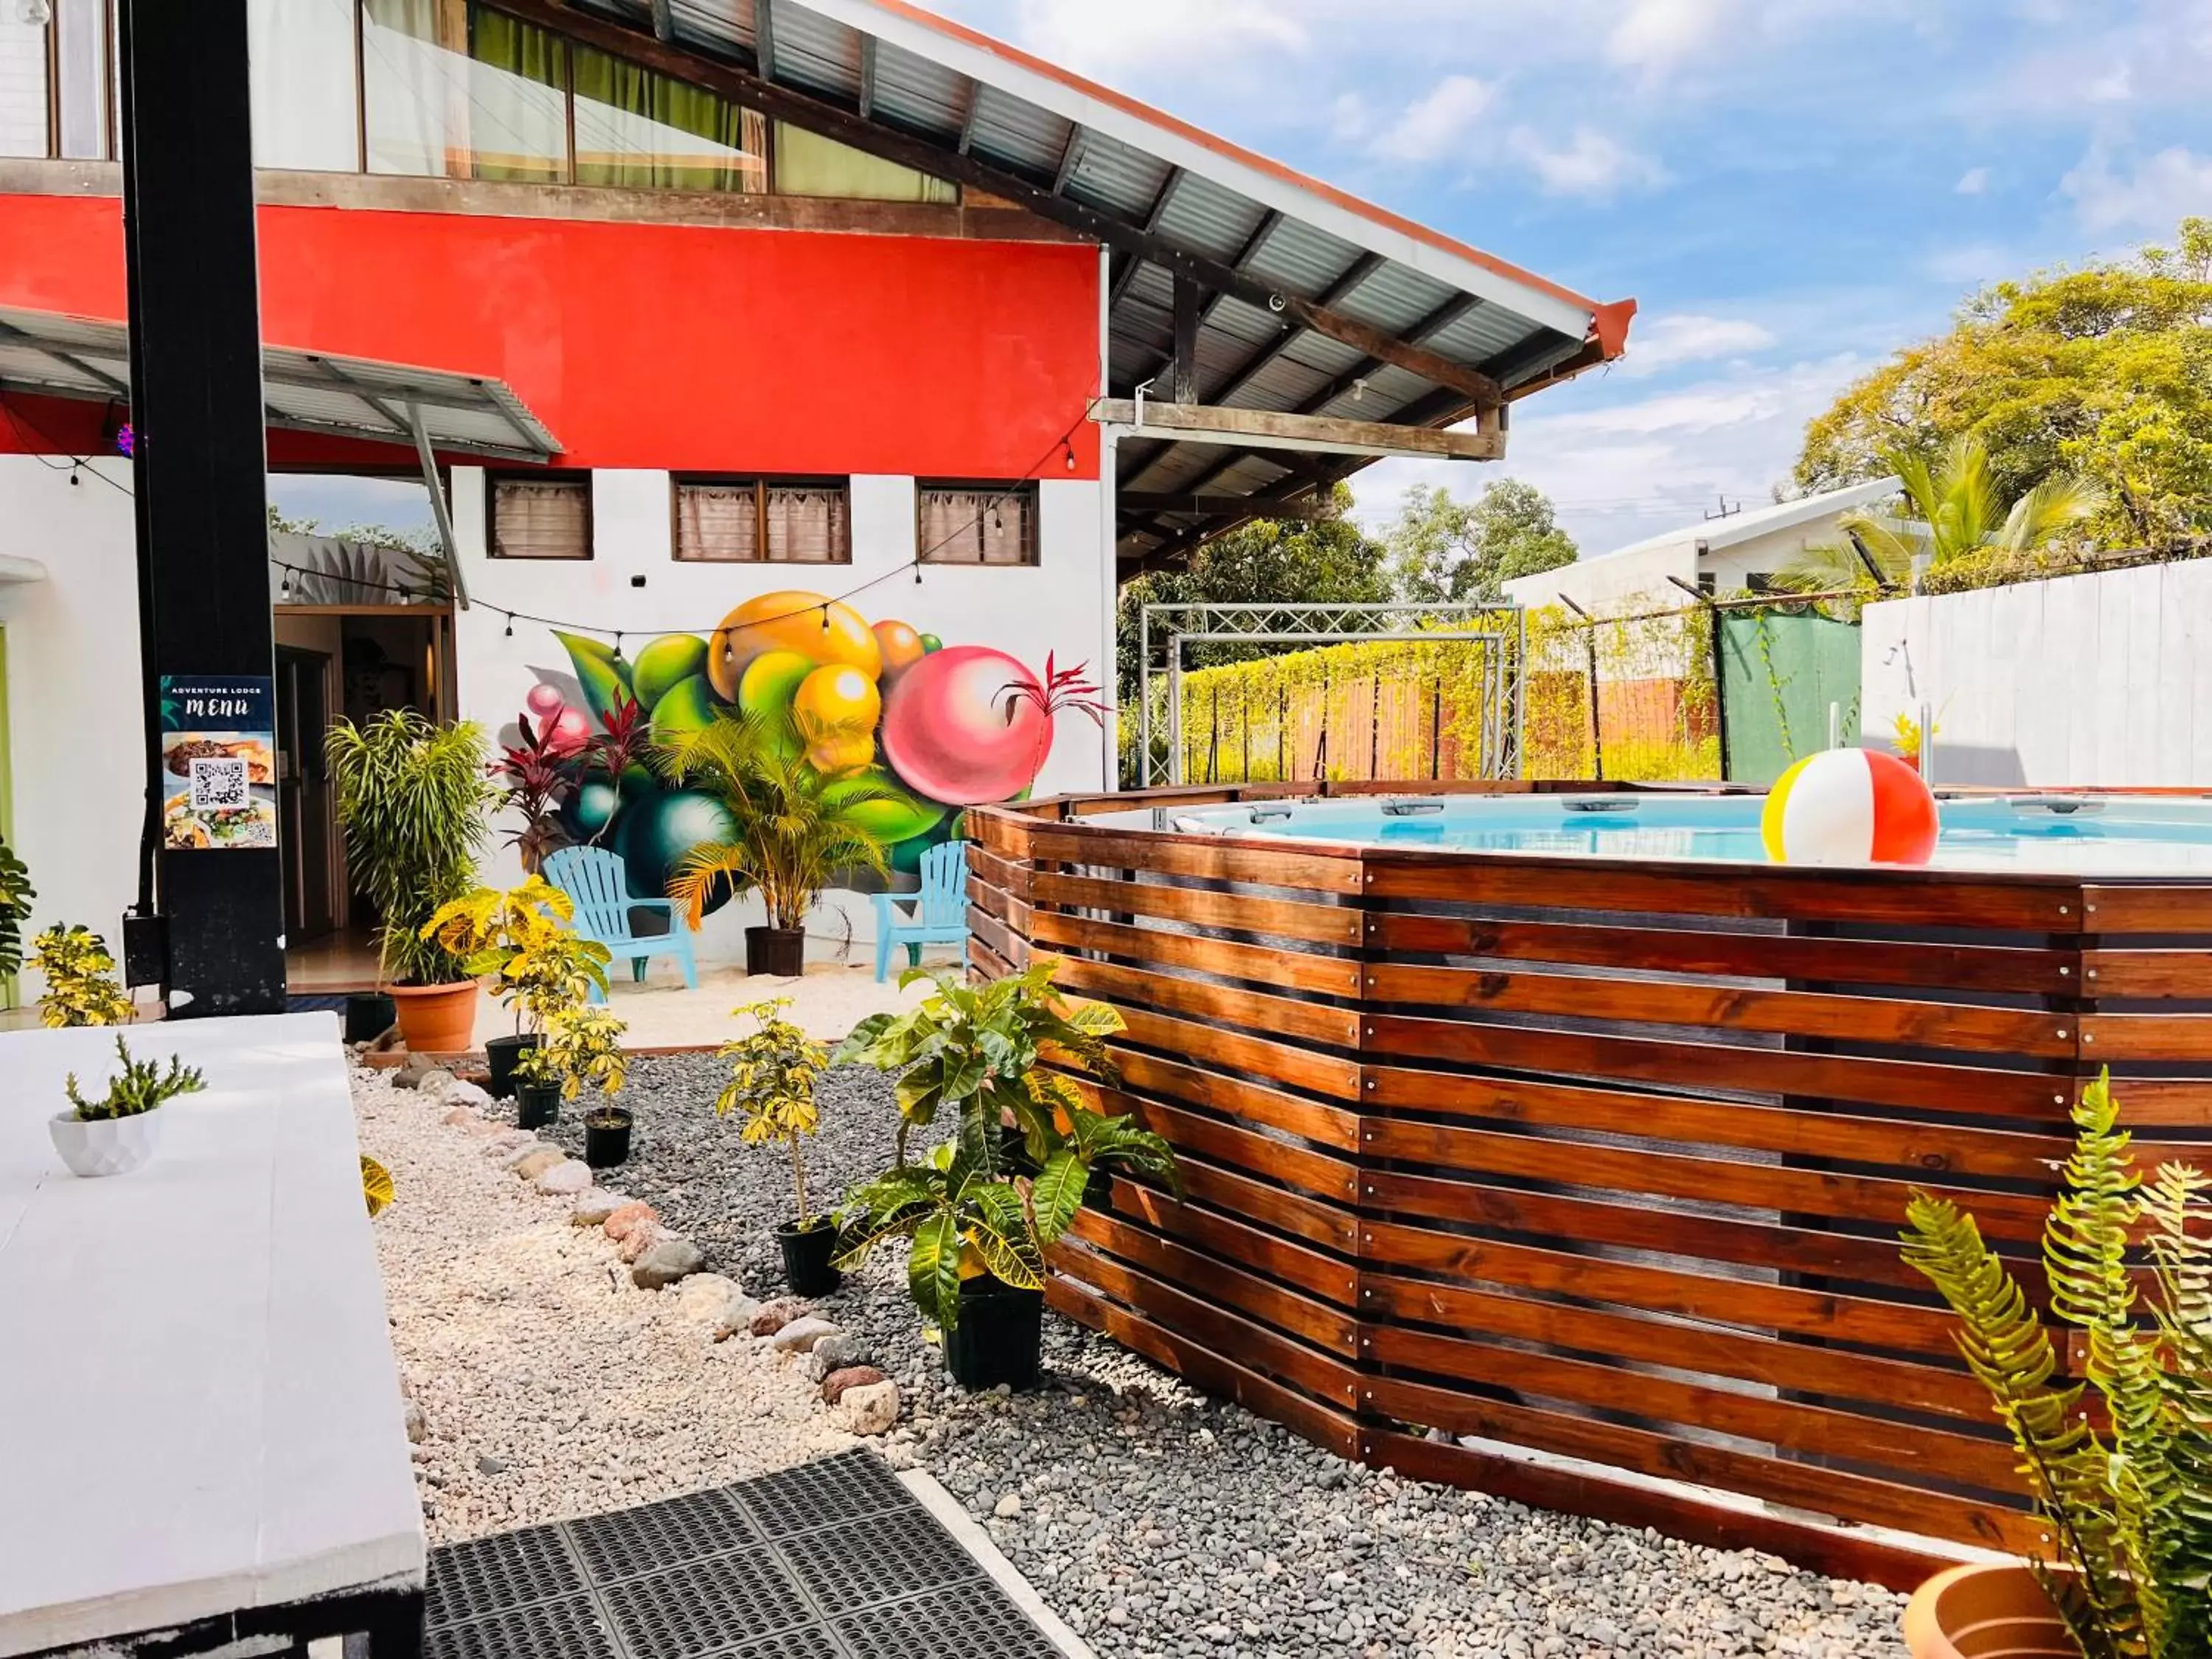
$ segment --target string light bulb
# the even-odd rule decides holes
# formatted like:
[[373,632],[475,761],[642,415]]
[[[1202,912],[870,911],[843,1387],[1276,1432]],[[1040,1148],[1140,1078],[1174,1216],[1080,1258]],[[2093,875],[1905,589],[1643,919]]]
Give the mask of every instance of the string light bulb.
[[1070,439],[1063,438],[1062,441],[1065,451],[1065,463],[1066,470],[1071,472],[1076,471],[1078,465],[1078,460]]
[[280,602],[289,603],[293,599],[294,592],[290,572],[288,567],[280,584]]
[[915,585],[918,586],[923,585],[922,569],[922,561],[918,557],[915,562],[913,566]]
[[822,630],[824,635],[830,633],[830,616],[829,605],[825,603],[821,608]]
[[623,659],[623,645],[624,635],[623,630],[616,630],[614,634],[613,651],[612,654],[614,662],[620,663]]
[[514,616],[511,612],[507,615],[504,632],[506,637],[513,638],[514,633]]

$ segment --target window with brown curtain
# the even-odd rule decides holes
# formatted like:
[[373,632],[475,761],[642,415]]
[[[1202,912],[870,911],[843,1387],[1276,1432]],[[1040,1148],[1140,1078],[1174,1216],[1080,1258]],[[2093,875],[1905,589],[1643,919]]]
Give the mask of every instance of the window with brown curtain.
[[1039,562],[1036,489],[1035,483],[923,483],[917,489],[917,548],[921,561],[932,563],[1033,566]]
[[813,563],[848,563],[851,559],[850,499],[847,481],[678,477],[673,482],[674,556],[679,561]]
[[492,475],[488,483],[489,556],[499,558],[583,560],[592,557],[590,480],[588,473]]

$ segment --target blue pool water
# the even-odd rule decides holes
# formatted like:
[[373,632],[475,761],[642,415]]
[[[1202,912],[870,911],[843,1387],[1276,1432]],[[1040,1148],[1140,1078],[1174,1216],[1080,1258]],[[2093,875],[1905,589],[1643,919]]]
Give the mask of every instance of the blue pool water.
[[[1647,860],[1709,860],[1765,863],[1759,827],[1763,802],[1759,797],[1594,794],[1491,797],[1418,796],[1198,808],[1172,813],[1172,827],[1183,830],[1355,844]],[[2024,793],[1938,801],[1942,830],[1933,864],[1945,868],[2097,875],[2212,876],[2212,799]]]

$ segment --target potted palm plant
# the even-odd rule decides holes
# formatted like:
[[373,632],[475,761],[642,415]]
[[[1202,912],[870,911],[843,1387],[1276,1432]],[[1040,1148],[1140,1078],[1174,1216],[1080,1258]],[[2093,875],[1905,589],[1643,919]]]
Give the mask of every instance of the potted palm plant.
[[56,924],[36,937],[29,965],[42,975],[46,988],[40,1004],[42,1024],[57,1029],[130,1024],[135,1012],[130,998],[112,975],[116,964],[101,936],[81,926]]
[[796,1218],[776,1228],[790,1288],[799,1296],[819,1297],[837,1290],[842,1277],[832,1262],[838,1235],[831,1218],[813,1212],[807,1185],[803,1140],[819,1128],[816,1084],[829,1063],[828,1050],[781,1016],[790,1000],[777,998],[735,1011],[754,1021],[754,1030],[723,1045],[719,1053],[731,1062],[730,1077],[714,1103],[718,1115],[738,1114],[744,1121],[740,1138],[746,1146],[784,1143],[790,1155],[796,1202]]
[[65,1091],[70,1108],[49,1120],[50,1139],[68,1168],[79,1177],[95,1177],[129,1172],[143,1165],[151,1156],[158,1142],[161,1122],[155,1110],[169,1099],[205,1088],[202,1073],[172,1056],[165,1072],[155,1062],[134,1060],[120,1034],[115,1044],[123,1070],[109,1079],[106,1093],[91,1100],[81,1095],[74,1073],[66,1079]]
[[671,782],[712,793],[726,807],[736,828],[729,841],[701,842],[683,856],[670,879],[669,895],[696,927],[710,897],[721,891],[758,892],[766,909],[767,924],[746,929],[746,972],[796,978],[804,971],[805,921],[823,891],[844,871],[889,874],[884,844],[869,828],[867,808],[897,798],[888,793],[820,769],[809,759],[806,744],[788,717],[722,713],[702,728],[660,738],[654,752]]
[[[1949,1201],[1916,1193],[1909,1206],[1904,1259],[1929,1279],[1959,1318],[1958,1346],[2014,1440],[2051,1551],[2027,1563],[1954,1568],[1924,1584],[1908,1605],[1904,1628],[1915,1659],[1999,1653],[2106,1659],[2198,1659],[2212,1651],[2212,1172],[2169,1162],[2145,1178],[2118,1124],[2107,1074],[2086,1091],[2072,1112],[2077,1139],[2044,1233],[2043,1253],[2054,1318],[2086,1334],[2082,1382],[2060,1382],[2058,1349],[2006,1264],[1987,1248],[1972,1218]],[[2130,1261],[2132,1242],[2148,1243],[2148,1276]],[[2106,1408],[2094,1417],[2083,1406],[2093,1389]]]
[[469,890],[488,831],[488,811],[500,793],[486,773],[483,734],[473,721],[434,724],[410,709],[381,713],[358,725],[343,719],[331,724],[325,743],[353,877],[377,909],[380,982],[394,998],[405,1043],[412,1052],[459,1053],[472,1044],[477,986],[473,975],[425,926],[440,908]]
[[503,1097],[513,1091],[518,1059],[539,1043],[550,1021],[580,1006],[594,991],[605,996],[609,947],[574,933],[573,902],[566,893],[533,874],[512,890],[478,887],[440,908],[423,928],[474,976],[495,976],[497,994],[514,1016],[514,1032],[486,1041],[491,1093]]
[[[900,1074],[893,1168],[849,1193],[842,1212],[836,1265],[850,1270],[890,1237],[911,1239],[907,1279],[918,1309],[941,1330],[948,1370],[967,1388],[1034,1387],[1038,1376],[1046,1253],[1084,1207],[1094,1172],[1118,1165],[1179,1188],[1179,1173],[1167,1142],[1125,1119],[1094,1113],[1060,1066],[1112,1080],[1103,1037],[1121,1029],[1121,1016],[1102,1004],[1070,1004],[1052,988],[1058,961],[1047,957],[983,988],[969,987],[950,974],[908,970],[901,983],[933,979],[936,990],[913,1012],[872,1016],[856,1027],[835,1055]],[[916,1163],[906,1159],[910,1130],[931,1127],[942,1115],[957,1121],[956,1134]]]

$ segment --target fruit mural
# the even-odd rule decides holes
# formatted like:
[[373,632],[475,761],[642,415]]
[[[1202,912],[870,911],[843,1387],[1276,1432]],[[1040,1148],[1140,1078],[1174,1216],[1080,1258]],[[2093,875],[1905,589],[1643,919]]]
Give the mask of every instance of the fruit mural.
[[643,761],[645,736],[700,729],[724,714],[785,716],[809,763],[838,787],[871,796],[863,811],[899,872],[915,872],[923,851],[957,834],[963,808],[1019,798],[1030,788],[1051,752],[1056,714],[1073,707],[1099,720],[1102,713],[1082,669],[1059,671],[1048,657],[1042,677],[1010,653],[979,645],[950,645],[897,619],[870,623],[850,605],[805,590],[762,593],[734,609],[707,638],[681,633],[658,636],[629,658],[600,640],[556,631],[580,686],[585,708],[571,707],[555,686],[539,684],[529,694],[524,737],[556,763],[609,751],[608,733],[635,732],[635,742],[614,744],[614,763],[568,769],[549,805],[565,839],[597,841],[623,857],[634,894],[660,895],[672,868],[691,845],[732,834],[726,811],[713,796],[667,786]]

